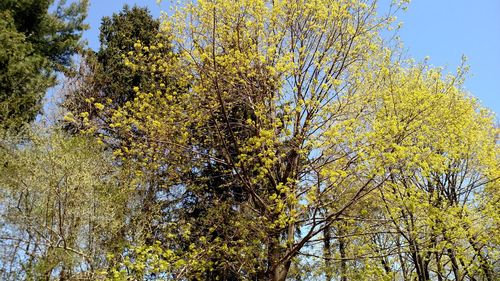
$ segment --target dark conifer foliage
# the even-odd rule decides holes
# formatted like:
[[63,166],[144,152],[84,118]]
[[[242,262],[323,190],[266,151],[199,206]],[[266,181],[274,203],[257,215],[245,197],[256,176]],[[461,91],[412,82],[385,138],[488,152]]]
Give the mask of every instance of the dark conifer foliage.
[[[54,0],[2,0],[0,4],[0,63],[0,123],[3,128],[18,130],[25,123],[33,121],[42,108],[42,99],[47,89],[56,84],[56,72],[69,72],[72,61],[72,56],[82,49],[83,44],[80,39],[87,26],[84,22],[87,12],[88,0],[74,1],[69,4],[64,1],[55,2]],[[51,6],[55,11],[50,11]]]

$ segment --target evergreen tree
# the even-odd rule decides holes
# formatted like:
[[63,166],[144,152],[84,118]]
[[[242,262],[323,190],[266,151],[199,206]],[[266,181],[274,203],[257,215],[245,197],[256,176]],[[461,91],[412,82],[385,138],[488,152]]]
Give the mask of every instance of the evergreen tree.
[[99,75],[102,82],[102,91],[105,96],[112,99],[114,103],[121,104],[134,97],[133,87],[138,86],[148,79],[146,75],[131,71],[129,67],[125,66],[123,56],[129,52],[134,51],[134,45],[139,41],[147,47],[154,42],[158,33],[160,24],[159,20],[153,18],[148,9],[135,6],[131,8],[125,5],[120,13],[102,19],[100,30],[100,41],[101,45],[97,55],[97,59],[102,71]]
[[[101,22],[100,33],[100,49],[96,52],[90,50],[84,54],[83,68],[86,68],[77,79],[80,79],[79,84],[65,99],[64,106],[75,115],[88,110],[89,100],[116,108],[135,97],[134,87],[140,86],[151,79],[149,75],[133,70],[125,64],[125,59],[129,52],[135,51],[134,44],[140,42],[145,45],[151,45],[156,39],[160,24],[159,20],[153,18],[149,9],[135,6],[131,8],[126,4],[121,11],[109,17],[104,17]],[[89,119],[95,118],[98,111],[89,112]],[[98,118],[108,118],[101,114]]]
[[83,0],[66,5],[66,1],[59,1],[55,7],[55,12],[49,12],[49,8],[54,4],[54,0],[5,0],[0,3],[0,43],[3,47],[0,51],[0,123],[3,128],[18,129],[22,124],[32,121],[41,110],[41,101],[46,90],[56,84],[55,75],[57,71],[68,72],[72,61],[72,57],[82,46],[81,38],[82,32],[88,27],[83,23],[87,12],[88,0]]

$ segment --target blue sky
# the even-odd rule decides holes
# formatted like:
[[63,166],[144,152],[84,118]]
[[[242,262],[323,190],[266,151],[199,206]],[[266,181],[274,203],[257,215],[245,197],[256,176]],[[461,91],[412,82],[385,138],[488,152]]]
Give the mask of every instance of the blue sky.
[[[418,60],[423,60],[426,56],[430,56],[430,64],[436,66],[444,66],[449,72],[454,72],[461,61],[462,55],[467,55],[470,72],[465,84],[466,89],[479,99],[483,105],[491,108],[500,116],[500,0],[413,0],[407,12],[398,14],[398,19],[404,23],[402,29],[399,34],[409,55]],[[91,29],[84,34],[92,48],[97,49],[99,45],[98,38],[100,19],[120,10],[124,4],[146,6],[152,11],[153,15],[158,16],[161,9],[166,10],[170,1],[164,0],[160,7],[155,0],[91,0],[88,19]]]
[[426,56],[430,56],[430,63],[435,66],[444,66],[450,71],[454,71],[460,63],[462,54],[467,56],[470,69],[470,74],[465,83],[466,89],[482,101],[482,104],[492,109],[500,116],[500,0],[414,0],[410,5],[408,11],[399,15],[399,19],[404,22],[400,36],[411,56],[421,60]]

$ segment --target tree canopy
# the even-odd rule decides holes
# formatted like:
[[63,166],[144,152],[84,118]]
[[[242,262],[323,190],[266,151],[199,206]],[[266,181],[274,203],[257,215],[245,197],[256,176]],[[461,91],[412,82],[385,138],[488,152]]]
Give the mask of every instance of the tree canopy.
[[8,225],[5,236],[17,238],[2,246],[16,256],[9,265],[5,256],[0,263],[11,276],[67,280],[75,277],[112,280],[420,280],[497,280],[500,276],[500,167],[495,118],[462,86],[467,68],[464,63],[454,74],[405,57],[398,42],[388,41],[384,34],[397,25],[394,14],[407,5],[407,1],[395,2],[383,14],[375,1],[327,0],[255,0],[235,1],[199,0],[176,5],[173,12],[156,21],[145,8],[126,8],[101,22],[101,49],[85,54],[81,67],[64,92],[66,115],[52,131],[36,131],[22,142],[10,136],[0,145],[4,213],[1,220]]
[[[88,27],[82,22],[85,18],[88,1],[79,1],[66,5],[66,1],[60,1],[56,4],[51,0],[5,0],[0,3],[0,39],[2,46],[0,53],[0,121],[4,128],[18,129],[22,124],[33,121],[42,108],[42,99],[48,89],[56,84],[55,72],[68,72],[72,61],[72,56],[83,46],[81,40],[82,32]],[[54,11],[48,11],[51,6]]]

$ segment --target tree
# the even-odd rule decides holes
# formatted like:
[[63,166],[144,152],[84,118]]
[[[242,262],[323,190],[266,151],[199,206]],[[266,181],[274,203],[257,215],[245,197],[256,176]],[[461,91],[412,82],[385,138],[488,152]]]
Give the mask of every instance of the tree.
[[[66,94],[63,106],[70,112],[65,121],[74,121],[78,117],[85,116],[85,122],[99,122],[103,124],[109,124],[111,118],[110,109],[119,108],[133,101],[137,97],[134,88],[155,83],[154,77],[140,69],[132,69],[125,64],[125,57],[134,50],[139,41],[145,44],[154,44],[161,39],[159,32],[160,22],[152,16],[147,8],[133,7],[124,6],[120,12],[108,17],[103,17],[100,29],[100,39],[101,45],[98,52],[88,51],[83,58],[78,75],[69,83],[70,89]],[[147,178],[143,178],[143,183],[138,189],[136,195],[142,198],[139,203],[135,204],[140,210],[131,211],[135,217],[130,220],[142,225],[136,229],[130,226],[130,230],[145,231],[134,238],[144,240],[146,236],[154,235],[154,222],[149,218],[157,216],[162,203],[156,198],[159,192],[161,181],[159,176],[148,173]],[[105,143],[111,148],[115,148],[117,142],[128,137],[111,127],[102,125],[94,134],[99,135],[104,135],[113,140]],[[65,122],[64,127],[77,135],[83,128],[80,124]],[[168,45],[166,44],[161,51],[168,52]],[[153,242],[155,239],[147,238]],[[116,163],[120,165],[124,163]]]
[[495,198],[498,191],[498,175],[495,171],[498,166],[498,149],[495,138],[496,131],[491,113],[482,107],[462,90],[463,68],[455,75],[444,76],[441,69],[433,69],[426,66],[410,64],[403,69],[397,64],[380,77],[385,86],[368,95],[369,113],[352,128],[356,133],[355,142],[363,142],[370,148],[364,150],[362,155],[370,166],[379,168],[387,177],[384,183],[360,205],[366,206],[349,216],[354,220],[347,220],[347,230],[339,240],[347,239],[352,246],[346,247],[348,279],[362,279],[356,273],[360,258],[371,257],[375,263],[370,266],[377,269],[389,280],[446,280],[452,278],[456,280],[494,280],[498,275],[494,268],[494,260],[498,259],[498,242],[487,243],[484,235],[498,238],[498,229],[495,225],[496,215],[485,215],[486,205],[494,204]]
[[27,0],[23,1],[5,0],[0,3],[0,13],[1,17],[0,26],[0,39],[3,47],[0,53],[0,120],[2,127],[7,128],[17,129],[25,123],[32,121],[41,110],[41,102],[46,90],[56,84],[55,71],[68,72],[72,57],[82,46],[80,39],[83,31],[88,27],[83,23],[86,13],[88,1],[78,1],[66,6],[66,1],[59,1],[53,13],[49,13],[49,8],[53,4],[54,0]]
[[[134,45],[139,41],[145,44],[150,45],[157,41],[160,24],[159,20],[153,18],[148,9],[135,6],[130,8],[126,4],[120,12],[103,18],[100,27],[100,47],[97,53],[89,50],[84,56],[85,64],[89,67],[91,72],[78,78],[88,77],[86,82],[67,95],[64,106],[76,115],[88,110],[88,99],[92,99],[96,103],[106,104],[115,108],[121,106],[135,97],[134,87],[150,82],[151,78],[146,74],[139,71],[134,71],[125,65],[124,58],[128,53],[134,50]],[[92,113],[91,119],[96,114]]]
[[[177,277],[175,267],[184,274],[196,276],[212,266],[211,253],[220,252],[226,254],[225,265],[238,275],[271,280],[285,280],[294,258],[327,228],[341,217],[354,203],[380,185],[376,179],[383,176],[361,170],[355,151],[343,151],[349,140],[333,143],[326,137],[333,134],[329,128],[348,117],[355,117],[360,109],[356,93],[372,85],[362,74],[373,70],[372,57],[376,57],[381,48],[378,32],[391,19],[375,17],[375,5],[337,1],[302,3],[283,1],[268,3],[264,1],[224,2],[200,1],[186,7],[178,17],[164,24],[171,27],[171,38],[180,55],[162,52],[159,43],[148,47],[138,42],[135,46],[137,52],[125,62],[134,69],[147,69],[159,82],[136,88],[137,97],[118,110],[110,109],[113,123],[105,124],[127,136],[115,152],[123,161],[131,160],[138,170],[161,171],[166,181],[164,185],[172,196],[198,188],[197,183],[183,177],[189,172],[196,174],[215,162],[221,163],[228,184],[237,184],[241,190],[243,202],[231,201],[230,208],[237,210],[237,219],[226,221],[224,229],[231,229],[233,239],[221,239],[214,229],[186,249],[173,248],[180,256],[169,256],[177,261],[167,264]],[[192,226],[176,220],[182,233],[191,233]],[[178,84],[191,85],[187,92],[177,91]],[[175,86],[163,77],[178,76]],[[173,244],[163,243],[163,251]],[[341,190],[346,197],[335,197]],[[240,112],[239,118],[235,118],[233,112]],[[164,236],[176,236],[175,231]],[[208,217],[216,218],[217,211]],[[344,182],[340,188],[336,182]]]
[[[381,31],[392,24],[392,15],[377,16],[375,1],[205,1],[201,0],[181,7],[163,23],[159,40],[150,45],[136,41],[133,53],[125,55],[124,62],[130,69],[148,74],[151,82],[133,86],[134,98],[116,106],[88,100],[88,110],[67,118],[93,134],[103,132],[98,138],[113,147],[116,159],[137,182],[136,189],[148,189],[153,178],[160,183],[153,194],[162,200],[161,211],[149,218],[155,223],[154,242],[132,241],[109,270],[109,276],[117,279],[159,277],[180,280],[220,279],[281,280],[305,277],[347,280],[429,280],[449,277],[494,280],[499,272],[493,261],[498,257],[498,151],[491,115],[466,94],[461,86],[461,76],[443,76],[440,70],[397,59],[399,50],[389,48],[382,38]],[[89,118],[90,111],[107,118]]]
[[[101,45],[97,53],[90,50],[85,53],[76,76],[68,82],[68,88],[62,105],[69,112],[62,124],[66,130],[77,135],[86,129],[85,125],[94,122],[101,124],[98,129],[90,133],[96,136],[105,136],[109,140],[104,143],[110,149],[115,149],[118,143],[129,137],[122,132],[105,124],[110,124],[112,116],[112,109],[117,109],[129,104],[137,98],[135,88],[155,83],[159,84],[158,80],[142,69],[133,69],[126,65],[126,57],[135,50],[139,41],[146,45],[155,44],[164,38],[159,34],[160,22],[152,16],[147,8],[133,7],[124,6],[120,12],[108,17],[103,17],[100,29],[100,39]],[[163,177],[161,171],[129,171],[129,164],[117,157],[116,165],[122,168],[123,176],[136,179],[136,190],[130,191],[127,216],[128,225],[119,230],[120,241],[149,245],[162,238],[162,223],[168,220],[168,209],[165,205],[162,185]],[[118,258],[123,250],[123,244],[118,242],[109,254]],[[169,45],[165,42],[160,48],[165,54],[169,52]],[[129,132],[136,137],[140,137],[141,133],[137,131]],[[175,78],[169,77],[169,81],[175,84]],[[114,263],[113,258],[109,264]],[[83,122],[72,122],[78,120]]]
[[88,138],[69,136],[59,131],[42,130],[31,132],[20,141],[16,136],[5,136],[0,144],[0,178],[2,210],[0,216],[2,227],[0,235],[1,250],[0,261],[0,275],[3,280],[51,280],[55,278],[62,280],[70,280],[77,279],[94,280],[99,277],[107,266],[106,257],[120,241],[116,234],[124,225],[125,205],[128,200],[127,183],[119,176],[120,172],[112,163],[111,155],[104,153],[94,140]]

